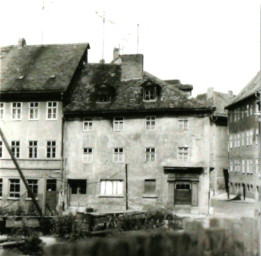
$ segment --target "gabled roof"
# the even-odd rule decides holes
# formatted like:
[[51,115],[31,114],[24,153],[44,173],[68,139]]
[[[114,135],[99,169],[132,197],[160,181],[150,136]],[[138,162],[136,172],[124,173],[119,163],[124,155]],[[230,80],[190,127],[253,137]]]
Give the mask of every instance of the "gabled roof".
[[78,66],[84,55],[89,48],[89,44],[85,43],[86,44],[72,44],[50,45],[35,45],[19,47],[17,46],[10,46],[1,48],[1,71],[0,90],[0,94],[9,94],[44,92],[62,92],[66,90],[69,85],[74,74]]
[[[70,104],[65,109],[65,115],[69,116],[78,115],[89,113],[112,113],[121,111],[130,113],[131,112],[156,111],[164,111],[175,110],[192,111],[211,112],[213,109],[205,104],[200,103],[194,99],[188,99],[185,93],[184,93],[177,88],[152,75],[145,71],[142,79],[138,79],[125,81],[121,81],[121,66],[117,64],[89,64],[83,68],[80,77],[76,85]],[[142,86],[146,81],[150,81],[153,84],[161,87],[159,99],[154,102],[143,102]],[[115,96],[110,103],[97,103],[96,100],[97,91],[102,84],[110,84],[115,90]]]
[[261,90],[260,79],[260,72],[258,72],[254,78],[243,88],[233,100],[226,108],[230,108],[233,104],[234,105],[243,100],[254,95],[257,91]]
[[226,106],[233,100],[233,96],[229,95],[228,93],[224,93],[213,91],[213,93],[212,97],[208,98],[207,93],[197,95],[196,99],[202,103],[211,105],[212,106],[216,108],[214,115],[218,116],[222,116],[227,117],[227,110],[225,110],[225,106]]

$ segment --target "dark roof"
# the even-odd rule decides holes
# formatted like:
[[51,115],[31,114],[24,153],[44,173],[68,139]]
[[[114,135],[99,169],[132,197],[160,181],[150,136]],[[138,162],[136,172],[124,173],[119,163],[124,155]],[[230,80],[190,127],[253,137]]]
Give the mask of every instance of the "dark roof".
[[226,108],[232,107],[231,106],[236,104],[241,101],[254,95],[257,91],[261,90],[260,79],[260,72],[258,72],[254,78],[243,88],[233,100]]
[[164,82],[165,82],[172,85],[177,87],[178,89],[182,90],[191,91],[193,90],[193,86],[188,84],[182,84],[181,85],[180,80],[164,80]]
[[[65,115],[79,115],[85,113],[110,113],[122,111],[125,112],[140,112],[153,110],[157,111],[164,110],[181,110],[192,111],[211,112],[212,108],[193,99],[188,99],[185,93],[154,76],[145,71],[142,79],[138,79],[125,81],[121,81],[121,66],[117,64],[89,64],[83,68],[81,74],[74,91],[71,102],[65,109]],[[154,102],[143,102],[142,87],[148,83],[155,85],[159,88],[159,99]],[[96,103],[98,93],[100,88],[105,86],[110,87],[115,93],[110,103]]]
[[224,93],[213,91],[213,95],[209,98],[207,97],[207,93],[203,94],[197,95],[196,99],[202,103],[211,105],[212,106],[216,108],[214,115],[221,116],[227,116],[227,110],[225,110],[225,106],[229,104],[233,99],[233,96],[228,94],[229,93]]
[[26,46],[21,47],[15,46],[10,46],[1,48],[0,57],[1,55],[1,71],[0,90],[0,94],[7,94],[31,92],[51,92],[58,91],[62,92],[66,90],[81,60],[89,47],[89,44],[85,43],[86,44],[74,44]]

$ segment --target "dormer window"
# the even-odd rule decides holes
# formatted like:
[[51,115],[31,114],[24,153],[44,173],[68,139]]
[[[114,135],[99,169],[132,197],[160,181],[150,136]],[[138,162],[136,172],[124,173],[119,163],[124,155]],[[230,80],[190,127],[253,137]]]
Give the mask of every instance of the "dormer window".
[[111,102],[112,98],[113,91],[111,87],[110,86],[102,85],[99,89],[97,96],[97,100],[96,101],[100,103],[107,103]]
[[147,87],[143,88],[143,100],[146,101],[155,101],[156,99],[156,87],[154,86],[152,87]]

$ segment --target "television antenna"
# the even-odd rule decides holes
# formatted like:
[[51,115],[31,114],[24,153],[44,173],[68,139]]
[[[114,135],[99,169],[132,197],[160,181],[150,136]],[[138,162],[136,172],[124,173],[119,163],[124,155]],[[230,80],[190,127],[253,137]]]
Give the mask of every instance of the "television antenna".
[[100,14],[97,10],[96,13],[95,11],[96,15],[102,19],[102,27],[103,25],[102,32],[102,57],[101,61],[104,62],[104,52],[105,36],[105,23],[107,22],[112,24],[115,25],[116,23],[106,18],[105,13],[104,11],[103,14]]

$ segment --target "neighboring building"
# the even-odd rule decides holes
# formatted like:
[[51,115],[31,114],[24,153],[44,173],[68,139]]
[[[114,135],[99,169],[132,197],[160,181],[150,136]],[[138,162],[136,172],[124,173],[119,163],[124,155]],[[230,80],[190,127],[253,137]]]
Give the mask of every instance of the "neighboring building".
[[84,210],[89,207],[99,211],[120,211],[126,209],[126,202],[130,210],[143,210],[151,208],[165,207],[177,211],[196,213],[208,213],[209,185],[210,155],[209,137],[211,130],[211,122],[210,118],[214,109],[193,99],[188,99],[187,95],[175,86],[165,82],[143,71],[143,54],[135,55],[121,55],[111,64],[89,64],[83,68],[73,94],[71,103],[64,109],[65,123],[65,150],[64,154],[65,166],[64,178],[66,185],[67,204],[70,209]]
[[214,112],[210,117],[211,131],[211,137],[209,138],[211,155],[211,159],[210,182],[211,194],[214,195],[225,192],[228,188],[228,170],[229,166],[228,157],[227,147],[228,141],[228,122],[227,124],[228,114],[226,109],[225,111],[225,107],[232,101],[234,97],[232,92],[224,93],[214,91],[214,89],[210,87],[205,94],[197,95],[196,99],[204,104],[208,104],[216,108]]
[[[24,40],[20,40],[18,46],[10,46],[1,48],[1,72],[0,95],[0,126],[8,142],[10,147],[22,170],[29,186],[35,195],[41,208],[45,210],[46,203],[51,210],[55,210],[57,203],[57,198],[60,187],[63,168],[62,153],[63,141],[63,104],[65,104],[73,88],[73,83],[77,75],[78,70],[87,60],[87,54],[88,44],[54,45],[32,46],[27,46]],[[10,157],[1,137],[0,138],[0,206],[5,207],[16,207],[20,205],[26,209],[29,207],[31,200],[21,179]]]
[[250,82],[234,99],[226,108],[229,112],[229,161],[230,165],[229,172],[230,192],[233,194],[240,194],[244,200],[245,197],[256,198],[261,179],[259,165],[258,147],[259,133],[260,135],[258,115],[254,113],[260,113],[259,95],[260,89],[260,74],[258,73]]

